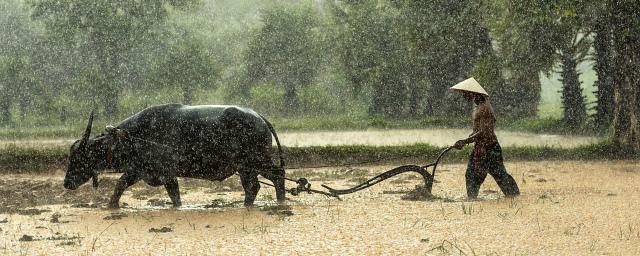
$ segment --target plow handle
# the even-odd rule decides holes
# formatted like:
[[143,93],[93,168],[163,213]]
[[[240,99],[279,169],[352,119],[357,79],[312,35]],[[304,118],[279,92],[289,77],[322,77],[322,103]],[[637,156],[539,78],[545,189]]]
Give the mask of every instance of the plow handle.
[[[449,146],[440,153],[435,162],[432,163],[422,167],[426,169],[428,167],[433,166],[433,169],[430,177],[432,180],[431,184],[433,184],[433,179],[434,181],[435,177],[436,168],[439,162],[444,155],[445,154],[449,151],[454,148],[453,146]],[[431,189],[429,186],[428,190],[431,191]]]
[[[416,172],[420,174],[423,178],[425,183],[425,187],[430,193],[433,185],[435,174],[436,167],[443,156],[454,147],[450,146],[443,150],[438,156],[435,162],[429,164],[424,166],[408,165],[397,167],[393,169],[380,174],[360,184],[348,189],[335,189],[323,184],[321,186],[328,190],[330,194],[336,196],[353,193],[367,188],[379,183],[387,179],[403,173],[410,172]],[[427,168],[433,166],[433,170],[431,174],[427,170]]]

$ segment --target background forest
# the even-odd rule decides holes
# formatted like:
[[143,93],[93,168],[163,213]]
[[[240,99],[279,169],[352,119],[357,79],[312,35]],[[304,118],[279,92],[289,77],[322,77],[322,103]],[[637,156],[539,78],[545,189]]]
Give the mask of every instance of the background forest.
[[640,128],[638,122],[640,101],[640,3],[633,1],[579,1],[571,0],[525,1],[381,0],[375,1],[339,0],[290,1],[198,0],[5,0],[0,3],[0,125],[9,128],[44,126],[72,126],[84,123],[89,111],[95,108],[104,121],[114,122],[151,105],[173,102],[189,104],[229,104],[247,106],[274,118],[307,120],[307,125],[322,120],[374,120],[369,122],[399,122],[403,120],[422,120],[413,124],[447,122],[452,124],[467,120],[471,106],[446,88],[473,75],[490,93],[493,106],[502,120],[528,120],[526,127],[540,125],[562,131],[605,133],[624,145],[640,149]]

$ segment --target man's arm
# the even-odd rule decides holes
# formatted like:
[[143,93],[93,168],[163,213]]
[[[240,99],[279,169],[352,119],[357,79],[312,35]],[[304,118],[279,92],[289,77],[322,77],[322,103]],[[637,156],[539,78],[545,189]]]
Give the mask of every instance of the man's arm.
[[479,125],[476,127],[474,127],[476,131],[469,136],[469,137],[465,139],[459,140],[455,143],[453,147],[457,149],[462,149],[465,145],[476,142],[477,138],[491,130],[491,125],[488,118],[490,118],[493,116],[490,110],[484,106],[479,106],[478,114],[477,118],[479,118]]
[[475,140],[478,136],[478,135],[482,133],[482,129],[481,131],[476,132],[471,135],[467,138],[465,139],[459,140],[455,143],[453,147],[457,149],[461,149],[466,145],[475,142]]

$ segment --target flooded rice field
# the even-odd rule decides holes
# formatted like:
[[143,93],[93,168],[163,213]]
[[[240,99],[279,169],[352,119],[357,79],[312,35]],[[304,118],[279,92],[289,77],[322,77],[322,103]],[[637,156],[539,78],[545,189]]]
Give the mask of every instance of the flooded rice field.
[[[283,146],[295,147],[341,145],[371,145],[376,146],[407,145],[419,143],[429,144],[442,147],[451,145],[456,141],[470,135],[470,129],[392,129],[388,130],[380,129],[370,129],[362,131],[285,131],[277,133]],[[541,134],[506,131],[497,130],[497,134],[502,146],[544,146],[569,148],[596,143],[600,141],[599,137]],[[67,139],[10,140],[0,141],[0,146],[5,146],[10,144],[25,147],[40,147],[63,146],[71,145],[76,138]]]
[[[400,254],[465,255],[506,254],[639,255],[640,249],[640,161],[577,162],[559,161],[554,162],[507,162],[506,166],[520,185],[522,196],[512,199],[503,197],[492,178],[488,177],[482,188],[480,200],[465,200],[463,164],[443,165],[438,170],[433,193],[439,198],[419,201],[401,200],[402,196],[421,182],[416,175],[404,174],[363,191],[343,196],[341,201],[316,194],[292,195],[284,206],[274,204],[274,190],[264,185],[258,196],[258,206],[249,209],[242,207],[242,190],[236,177],[221,183],[187,179],[180,180],[183,208],[171,209],[166,191],[139,183],[127,190],[121,201],[122,209],[114,210],[104,208],[118,177],[114,174],[103,174],[99,189],[94,191],[88,183],[74,192],[62,188],[63,170],[50,170],[47,175],[0,174],[0,255],[189,255],[332,254]],[[323,183],[338,188],[352,186],[393,166],[363,166],[356,168],[341,167],[289,170],[288,177],[308,177],[314,188],[320,189]]]

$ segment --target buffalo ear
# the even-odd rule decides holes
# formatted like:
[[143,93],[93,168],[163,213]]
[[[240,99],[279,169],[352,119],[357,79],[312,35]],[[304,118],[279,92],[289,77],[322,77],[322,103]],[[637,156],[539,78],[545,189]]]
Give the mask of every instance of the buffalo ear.
[[109,125],[105,129],[108,134],[113,136],[118,140],[128,139],[129,137],[128,132],[125,130]]
[[116,129],[115,127],[111,125],[107,125],[105,129],[105,131],[109,134],[110,134],[114,133]]

